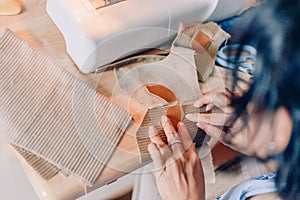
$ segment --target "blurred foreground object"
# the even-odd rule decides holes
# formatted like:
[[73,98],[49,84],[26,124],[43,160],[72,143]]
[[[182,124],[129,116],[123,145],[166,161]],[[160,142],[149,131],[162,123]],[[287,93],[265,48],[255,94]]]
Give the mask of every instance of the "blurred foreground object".
[[14,15],[19,14],[22,10],[22,6],[20,1],[18,0],[0,0],[0,15]]

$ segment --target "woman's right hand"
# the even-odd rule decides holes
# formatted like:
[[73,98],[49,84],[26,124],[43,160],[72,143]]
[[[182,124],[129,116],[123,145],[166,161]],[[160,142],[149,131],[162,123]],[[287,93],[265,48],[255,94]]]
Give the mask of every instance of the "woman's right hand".
[[158,189],[162,199],[166,199],[179,200],[183,199],[196,200],[205,200],[204,176],[200,159],[186,127],[182,122],[179,122],[177,126],[177,130],[174,128],[172,123],[169,118],[163,115],[161,123],[168,140],[168,145],[163,142],[157,130],[152,125],[149,129],[149,134],[151,142],[148,147],[151,156],[154,164],[156,181]]

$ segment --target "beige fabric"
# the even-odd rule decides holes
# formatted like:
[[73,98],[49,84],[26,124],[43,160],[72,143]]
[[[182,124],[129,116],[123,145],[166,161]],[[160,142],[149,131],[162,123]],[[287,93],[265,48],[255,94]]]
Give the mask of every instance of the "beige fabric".
[[[167,106],[156,107],[152,109],[149,109],[145,116],[143,121],[137,133],[137,140],[139,148],[141,155],[141,162],[148,163],[151,159],[151,158],[147,148],[150,141],[148,134],[149,126],[151,125],[155,126],[164,142],[167,143],[166,135],[164,133],[160,123],[160,117],[166,114],[167,110],[170,105],[165,105]],[[209,141],[209,137],[205,133],[199,132],[198,128],[196,127],[194,123],[182,117],[182,122],[186,125],[191,137],[194,141],[198,139],[195,137],[202,137],[203,144],[198,149],[198,153],[201,160],[202,166],[205,176],[205,182],[211,183],[215,182],[214,169],[212,161],[211,149],[206,142]],[[189,113],[206,112],[202,109],[196,108],[189,102],[182,105],[182,112],[183,110],[182,116]],[[200,135],[204,133],[206,135]]]
[[207,143],[203,143],[201,147],[197,148],[199,157],[200,157],[203,171],[204,177],[205,184],[206,183],[214,183],[216,179],[215,176],[215,172],[213,166],[213,158],[211,153],[211,149],[209,145]]
[[[210,138],[200,139],[203,143],[201,147],[197,148],[199,156],[200,157],[204,172],[206,189],[206,199],[213,199],[222,194],[227,190],[245,179],[243,176],[242,171],[239,164],[235,164],[229,168],[227,168],[223,171],[217,170],[216,175],[213,169],[212,156],[210,146],[206,143]],[[147,113],[137,134],[137,138],[141,154],[142,154],[141,160],[145,162],[150,160],[147,150],[147,146],[150,141],[148,137],[148,128],[150,124],[154,125],[158,128],[163,139],[166,140],[165,136],[162,131],[159,122],[160,116],[165,112],[168,105],[167,101],[157,101],[157,107],[151,107]],[[231,78],[228,70],[215,66],[214,65],[212,72],[206,82],[200,82],[201,92],[205,93],[213,91],[224,91],[225,85],[231,89]],[[154,199],[160,199],[157,189],[155,186],[155,178],[148,173],[144,173],[139,176],[135,185],[132,199],[138,199],[145,196],[157,197]],[[250,77],[246,74],[240,73],[238,74],[244,79],[245,83],[239,83],[240,90],[234,92],[240,92],[246,89]],[[204,112],[204,110],[198,110],[190,105],[189,107],[185,107],[185,113]],[[205,42],[203,42],[203,49],[207,48],[208,50],[209,45],[204,46],[209,41],[206,36],[196,35],[197,37],[204,38]],[[192,49],[190,39],[178,45],[189,44],[184,47]],[[189,131],[195,128],[194,124],[189,124],[194,127],[188,127]],[[137,92],[136,90],[131,97],[134,99]],[[140,96],[144,93],[138,90]],[[143,101],[139,97],[138,102]],[[251,169],[256,172],[250,174],[254,174],[258,171]],[[164,78],[172,77],[169,75]],[[147,104],[141,104],[147,107]],[[190,32],[190,36],[194,35]],[[145,87],[141,87],[146,91]],[[194,141],[198,139],[195,137]],[[171,49],[171,55],[173,50]]]
[[[208,78],[212,73],[214,68],[214,60],[220,44],[230,36],[214,23],[200,24],[192,24],[182,23],[179,29],[179,33],[174,41],[168,56],[161,60],[155,62],[131,66],[120,67],[115,69],[115,73],[119,86],[125,95],[127,95],[148,109],[140,126],[136,135],[141,156],[141,162],[148,162],[150,158],[147,147],[150,142],[148,135],[149,126],[153,125],[158,129],[161,136],[166,143],[166,138],[160,125],[160,118],[163,114],[168,116],[168,109],[176,104],[182,106],[181,120],[188,126],[188,129],[194,138],[198,130],[195,124],[183,118],[185,114],[198,112],[201,111],[190,104],[201,96],[198,79],[206,82]],[[210,182],[215,181],[214,176],[212,160],[209,145],[203,145],[201,153],[202,160],[206,173],[206,179]],[[167,90],[161,91],[155,94],[148,89],[158,85],[164,86]],[[177,97],[171,101],[164,97],[170,90]],[[214,87],[223,88],[224,84],[220,76],[218,86],[214,85]],[[209,83],[206,87],[210,88]]]
[[[118,80],[119,87],[123,90],[124,94],[135,98],[140,103],[146,107],[153,107],[162,105],[160,101],[154,100],[150,95],[146,93],[144,86],[152,83],[163,85],[175,93],[180,103],[199,98],[201,94],[199,87],[198,80],[207,81],[208,76],[212,74],[215,64],[215,57],[219,47],[223,41],[230,36],[220,28],[217,24],[211,22],[206,24],[192,23],[183,23],[180,25],[179,32],[171,48],[169,55],[160,61],[143,64],[136,66],[119,67],[115,69],[115,73]],[[153,100],[153,103],[149,103],[149,99]]]
[[219,48],[223,41],[229,38],[231,36],[224,31],[215,23],[210,22],[205,24],[193,23],[184,23],[180,25],[179,31],[180,33],[175,40],[173,44],[173,48],[180,47],[184,47],[189,49],[193,49],[195,52],[194,59],[198,74],[198,79],[203,82],[206,82],[208,78],[211,74],[215,65],[215,59]]
[[195,68],[195,65],[193,61],[194,51],[189,49],[185,49],[181,47],[176,49],[176,53],[171,51],[167,57],[160,61],[142,65],[131,67],[133,66],[119,68],[115,69],[115,73],[117,78],[119,87],[121,88],[124,94],[132,97],[137,92],[139,99],[136,100],[147,107],[161,106],[162,104],[159,103],[150,105],[148,99],[151,98],[149,94],[138,91],[140,90],[144,90],[144,86],[152,84],[162,85],[169,89],[175,93],[179,102],[181,103],[195,99],[197,99],[201,94],[199,87],[197,75]]
[[[88,185],[92,185],[97,179],[108,161],[120,139],[131,121],[131,116],[125,111],[84,82],[80,81],[61,69],[50,59],[45,55],[29,46],[26,42],[17,37],[14,33],[6,29],[0,35],[0,128],[0,139],[15,145],[49,162],[58,168],[68,173],[73,175]],[[37,169],[38,172],[42,172],[43,177],[52,177],[41,170]]]
[[[147,162],[150,160],[150,156],[148,151],[147,148],[150,141],[148,134],[149,130],[149,126],[153,125],[158,130],[161,137],[166,144],[167,142],[166,136],[164,133],[160,123],[161,117],[162,116],[166,114],[167,108],[171,105],[167,105],[163,106],[159,106],[148,110],[148,111],[144,117],[143,121],[137,133],[137,140],[139,148],[141,155],[141,161],[143,162]],[[193,139],[196,135],[198,130],[194,123],[184,118],[182,118],[182,122],[187,126],[187,128]],[[187,103],[183,105],[182,106],[183,116],[188,113],[193,113],[200,112],[200,109],[193,107],[191,103]]]
[[26,161],[43,179],[48,180],[55,176],[56,174],[60,172],[59,168],[58,168],[54,165],[48,162],[42,158],[21,148],[17,146],[13,145],[13,146],[16,150]]

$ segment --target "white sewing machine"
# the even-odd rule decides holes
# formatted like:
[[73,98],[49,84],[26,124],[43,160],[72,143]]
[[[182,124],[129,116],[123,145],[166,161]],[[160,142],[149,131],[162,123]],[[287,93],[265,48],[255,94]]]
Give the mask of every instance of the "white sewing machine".
[[78,67],[84,73],[88,73],[92,72],[97,68],[110,63],[116,60],[140,51],[157,47],[174,38],[177,32],[180,22],[203,22],[209,17],[216,7],[218,0],[48,0],[46,8],[47,12],[62,33],[65,39],[67,51]]

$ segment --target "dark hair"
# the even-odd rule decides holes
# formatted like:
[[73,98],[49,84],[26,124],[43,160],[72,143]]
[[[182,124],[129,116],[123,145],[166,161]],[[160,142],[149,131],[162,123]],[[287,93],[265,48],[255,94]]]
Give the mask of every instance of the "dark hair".
[[[236,117],[246,114],[245,108],[250,102],[254,104],[254,112],[267,111],[274,112],[281,106],[285,107],[290,113],[293,123],[292,134],[288,146],[284,151],[275,157],[279,164],[277,171],[276,185],[278,190],[278,194],[284,199],[300,199],[300,122],[300,25],[300,2],[295,0],[266,0],[251,12],[247,13],[243,16],[242,24],[236,24],[232,31],[232,37],[229,43],[238,44],[247,44],[251,43],[257,50],[257,57],[254,74],[248,90],[242,97],[231,100],[236,111]],[[233,72],[234,80],[233,78],[234,86],[240,80],[236,68]],[[233,92],[237,88],[232,88]]]

